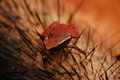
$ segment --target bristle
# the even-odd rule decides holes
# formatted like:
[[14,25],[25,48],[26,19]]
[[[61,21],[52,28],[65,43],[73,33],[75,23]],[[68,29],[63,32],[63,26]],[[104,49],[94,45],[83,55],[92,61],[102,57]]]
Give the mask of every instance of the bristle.
[[[82,7],[85,1],[86,0],[78,0],[79,3],[74,4],[73,2],[78,1],[76,0],[70,0],[70,2],[62,0],[50,0],[52,1],[46,0],[13,0],[9,1],[5,0],[0,0],[0,66],[0,80],[119,80],[120,76],[120,57],[119,52],[116,47],[119,43],[120,41],[114,42],[107,48],[105,45],[110,39],[110,38],[114,38],[119,32],[107,39],[109,40],[103,38],[106,36],[100,37],[96,30],[97,29],[92,28],[91,25],[85,23],[85,24],[78,23],[75,21],[82,17],[76,16],[79,14]],[[45,38],[41,35],[50,24],[56,21],[57,21],[61,23],[73,24],[79,32],[79,35],[76,39],[72,38],[69,44],[70,45],[63,45],[61,44],[51,49],[47,49],[44,43]],[[67,17],[63,14],[68,10],[69,14],[67,14],[68,18],[64,20]],[[73,8],[73,10],[68,8],[69,6]]]
[[72,23],[71,22],[78,11],[79,11],[85,0],[79,0],[80,3],[77,5],[75,7],[74,11],[71,13],[70,14],[68,21],[68,23]]
[[43,28],[45,31],[45,26],[41,20],[41,19],[36,11],[35,14],[37,18],[40,23],[40,25],[41,23]]
[[66,70],[64,71],[69,75],[72,80],[74,80],[74,79],[68,70],[60,63],[59,65],[64,69],[62,70]]
[[57,13],[58,11],[58,22],[60,22],[60,7],[61,9],[60,4],[60,0],[57,0],[58,9]]

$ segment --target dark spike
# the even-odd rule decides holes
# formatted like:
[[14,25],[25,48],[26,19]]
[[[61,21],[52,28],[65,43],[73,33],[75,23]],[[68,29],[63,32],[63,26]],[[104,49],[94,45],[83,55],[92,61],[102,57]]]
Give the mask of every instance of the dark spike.
[[34,60],[36,59],[31,55],[30,56],[30,52],[27,50],[23,48],[21,48],[22,53],[23,52],[29,57]]
[[69,75],[72,80],[74,80],[74,79],[68,70],[60,63],[58,64],[63,68],[61,69],[65,70],[65,72]]
[[96,72],[93,79],[93,80],[97,80],[95,79],[96,77]]
[[[101,71],[101,69],[104,64],[106,60],[108,55],[109,55],[109,52],[107,51],[109,51],[117,45],[120,41],[120,40],[118,41],[108,49],[102,54],[105,54],[106,52],[106,55],[102,55],[106,57],[102,57],[103,61],[101,65],[102,65],[100,69]],[[108,53],[107,54],[107,52],[108,52]]]
[[91,80],[88,78],[88,75],[84,73],[84,74],[87,79],[87,80]]
[[57,0],[58,7],[57,11],[58,9],[58,22],[60,22],[60,0]]
[[[73,44],[73,45],[77,45],[76,44],[81,36],[85,30],[85,28],[84,28],[78,37]],[[71,48],[67,53],[67,54],[64,59],[65,60],[67,56],[72,50],[74,48]]]
[[[98,73],[97,72],[99,80],[103,80],[104,80],[102,76],[98,75],[100,74]],[[101,79],[101,78],[102,78],[103,79]]]
[[36,11],[35,14],[39,22],[42,26],[45,31],[45,26],[42,21],[40,17]]
[[72,14],[71,12],[69,19],[68,18],[68,23],[72,23],[71,22],[76,13],[79,11],[83,4],[85,0],[82,0],[80,4],[76,5],[75,9],[74,10]]
[[120,65],[114,69],[109,75],[108,77],[109,77],[118,69],[120,69]]
[[0,25],[6,28],[12,28],[12,26],[5,22],[1,21],[0,20]]
[[45,70],[38,68],[36,68],[36,70],[41,71],[48,74],[49,75],[45,75],[48,76],[51,75],[49,76],[54,76],[54,74]]
[[[48,17],[52,20],[50,21],[53,21],[53,17],[52,17],[50,9],[48,9],[49,7],[48,6],[45,1],[46,0],[41,0],[43,7],[42,8],[43,10],[42,11],[43,21],[45,28],[47,24],[46,20],[48,19],[46,19],[47,15],[46,14],[49,14],[47,13],[48,11],[49,13],[50,16]],[[47,9],[47,12],[44,10],[46,10]]]
[[120,60],[117,60],[109,66],[101,75],[102,77],[105,73],[106,72],[115,64]]
[[39,33],[35,28],[35,30],[36,32],[39,37],[43,42],[44,40],[44,39]]
[[87,73],[88,75],[86,68],[80,60],[80,63],[84,70],[87,76]]
[[73,60],[76,64],[79,69],[80,69],[79,65],[76,60],[73,54],[70,52],[70,54]]
[[116,75],[112,78],[116,79],[114,78],[118,77],[116,76],[120,74],[120,67],[117,72],[116,71]]
[[90,28],[89,26],[88,37],[87,38],[86,49],[85,51],[87,51],[88,47],[89,47],[90,39]]
[[[84,62],[84,59],[85,61],[90,54],[93,55],[93,53],[94,53],[96,48],[99,46],[97,45],[88,53],[87,57],[86,55],[85,58],[81,61]],[[91,57],[92,57],[92,56],[91,55]]]
[[58,74],[59,74],[63,77],[64,77],[63,73],[60,72],[60,71],[50,68],[50,69]]
[[113,45],[107,50],[103,53],[103,54],[107,52],[108,52],[105,56],[104,54],[105,58],[104,56],[102,64],[103,66],[105,62],[107,58],[107,57],[109,54],[109,52],[107,51],[109,51],[116,46],[119,42],[120,41],[117,42]]
[[[21,59],[19,59],[19,54],[18,54],[19,52],[18,52],[18,49],[15,47],[13,43],[8,42],[7,40],[4,39],[3,38],[0,40],[1,41],[0,44],[1,46],[0,46],[0,52],[2,56],[5,57],[6,56],[7,59],[7,56],[11,57],[11,59],[13,58],[13,59],[15,59],[15,60],[21,60]],[[9,54],[9,53],[13,53],[13,54]],[[4,53],[4,54],[3,53]],[[3,54],[3,55],[2,54]]]
[[14,21],[10,15],[10,13],[4,9],[5,8],[0,5],[0,11],[1,9],[0,14],[2,14],[2,16],[10,22],[14,22]]
[[86,28],[87,27],[83,28],[83,29],[76,40],[75,41],[73,45],[75,45],[78,41],[79,39],[82,35]]
[[2,54],[1,53],[0,57],[9,61],[14,61],[16,63],[19,61],[17,60],[21,60],[19,58],[12,55],[8,54],[8,52],[4,51],[5,52],[1,51],[0,51]]
[[34,48],[35,50],[35,48],[32,43],[28,38],[28,37],[21,29],[16,27],[16,28],[19,33],[21,38],[26,44],[33,53],[35,53]]
[[90,60],[92,72],[94,74],[93,62],[91,58]]
[[[28,31],[29,29],[17,20],[16,17],[11,14],[7,11],[1,6],[0,7],[1,11],[2,9],[2,14],[4,14],[3,17],[4,15],[5,19],[9,19],[7,20],[13,23],[13,24],[17,26],[18,25],[19,25],[24,28]],[[1,12],[0,11],[0,13],[1,13]]]
[[109,78],[107,72],[105,72],[105,80],[109,80]]
[[23,0],[26,7],[31,16],[34,17],[34,16],[26,0]]
[[[26,9],[26,4],[24,8],[24,5],[21,3],[19,3],[23,9],[24,10],[27,21],[32,25],[33,25],[33,23],[30,18],[30,15],[32,14],[30,14],[28,9]],[[24,2],[24,4],[25,4],[25,3]]]
[[6,6],[9,10],[10,11],[12,12],[13,10],[11,7],[10,3],[8,1],[4,0],[4,1],[6,5]]
[[13,3],[17,11],[18,11],[18,3],[17,5],[16,0],[13,0]]
[[71,64],[70,65],[72,69],[75,73],[76,74],[77,74],[78,79],[81,80],[81,78],[79,74],[78,73],[75,68],[73,68]]

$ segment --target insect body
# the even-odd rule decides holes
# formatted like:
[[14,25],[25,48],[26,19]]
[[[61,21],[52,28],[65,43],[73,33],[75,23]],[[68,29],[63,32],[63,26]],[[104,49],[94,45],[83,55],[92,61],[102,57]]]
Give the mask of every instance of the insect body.
[[[45,30],[42,34],[43,37],[45,37],[44,43],[47,49],[51,49],[57,47],[61,45],[63,46],[67,46],[71,39],[74,38],[78,38],[80,34],[79,33],[74,25],[70,25],[69,23],[68,25],[57,23],[59,22],[55,22],[46,29]],[[70,46],[71,49],[71,47],[76,49],[76,50],[81,51],[83,50],[80,50],[82,49],[78,50],[78,48],[75,47],[74,45],[74,47]]]
[[58,46],[63,43],[69,39],[73,38],[77,38],[79,36],[79,32],[76,30],[75,26],[71,25],[60,24],[57,22],[55,22],[47,28],[42,34],[43,37],[45,37],[44,44],[45,44],[47,49],[50,49]]

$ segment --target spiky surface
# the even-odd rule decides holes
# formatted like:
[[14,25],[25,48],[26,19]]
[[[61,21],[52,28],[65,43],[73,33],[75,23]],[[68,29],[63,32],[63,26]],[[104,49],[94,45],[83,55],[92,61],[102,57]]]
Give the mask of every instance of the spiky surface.
[[[102,40],[98,41],[96,37],[93,37],[98,34],[91,28],[87,27],[85,28],[83,27],[85,26],[75,22],[74,14],[75,16],[78,10],[79,11],[82,2],[78,3],[77,5],[73,5],[69,2],[66,3],[66,0],[50,0],[52,1],[46,0],[1,0],[0,5],[0,66],[1,64],[0,78],[3,80],[9,79],[14,80],[68,80],[119,80],[120,78],[120,69],[119,54],[117,57],[113,56],[115,50],[111,49],[117,44],[119,43],[115,43],[115,45],[111,45],[110,49],[105,49],[104,46],[100,46],[105,43]],[[58,51],[59,50],[45,50],[45,47],[43,43],[43,39],[41,36],[41,34],[47,26],[48,26],[55,21],[59,21],[66,24],[72,24],[77,25],[80,32],[81,33],[77,39],[72,41],[71,43],[72,45],[76,45],[81,48],[85,50],[86,50],[86,55],[84,55],[72,49],[65,48]],[[68,10],[69,6],[70,6],[74,7],[72,9]]]

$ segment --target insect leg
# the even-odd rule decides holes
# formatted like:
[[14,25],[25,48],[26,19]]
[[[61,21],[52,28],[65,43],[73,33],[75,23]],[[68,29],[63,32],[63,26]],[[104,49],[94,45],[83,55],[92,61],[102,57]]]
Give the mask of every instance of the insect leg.
[[86,52],[80,48],[75,45],[69,45],[66,47],[71,48],[72,48],[85,55],[86,55]]

